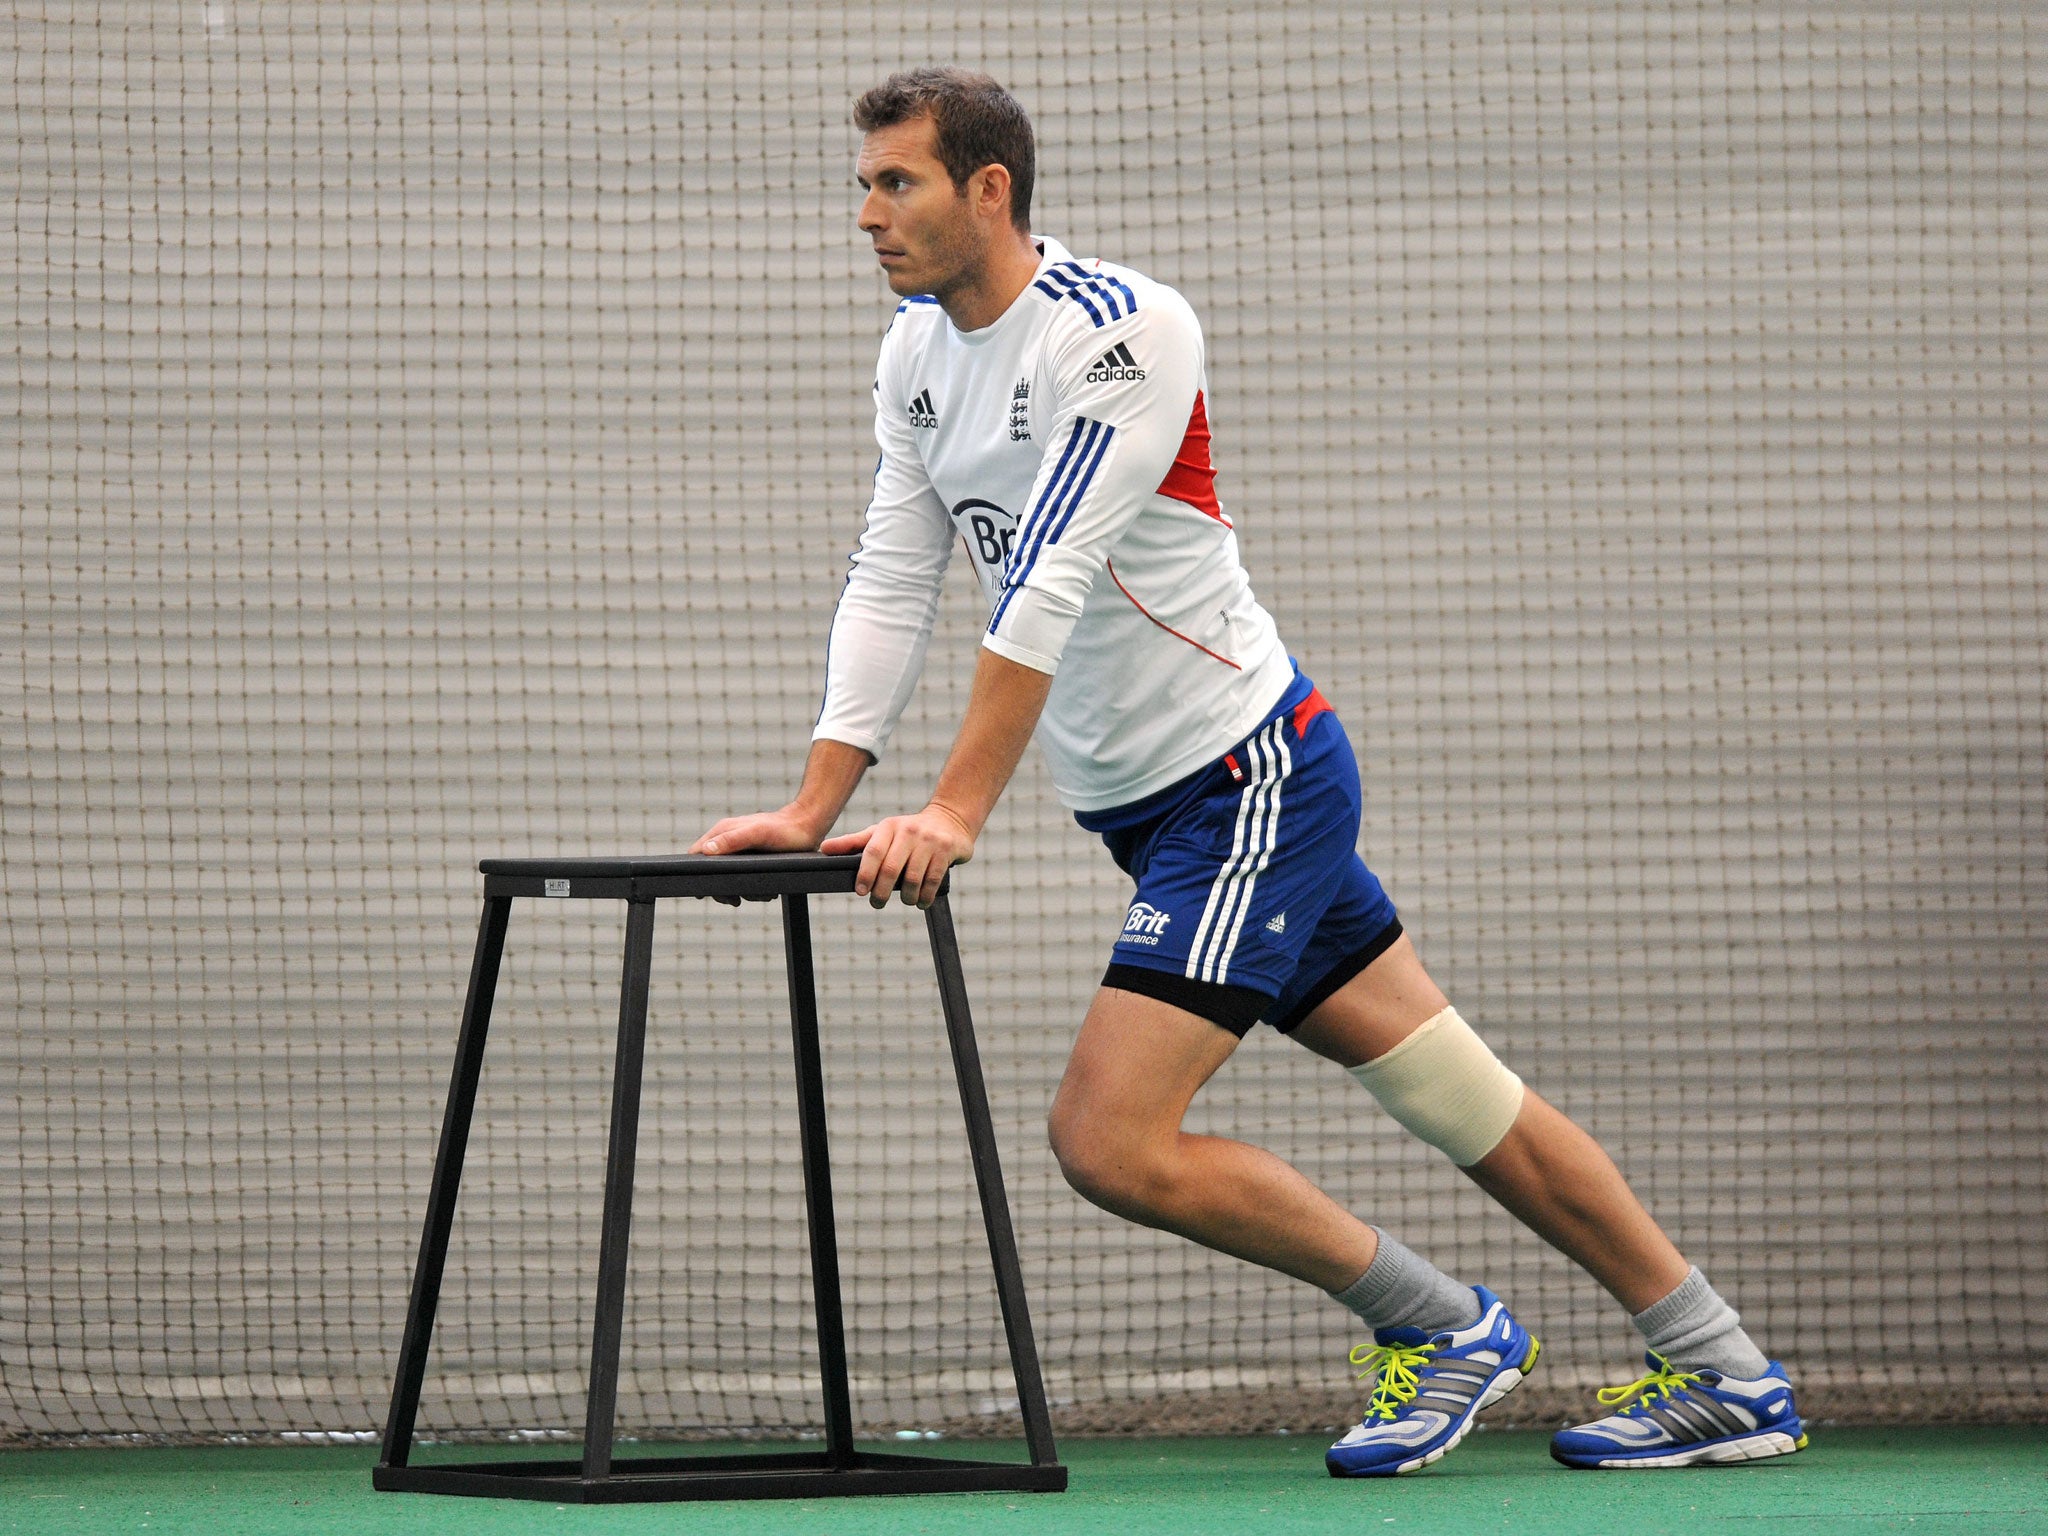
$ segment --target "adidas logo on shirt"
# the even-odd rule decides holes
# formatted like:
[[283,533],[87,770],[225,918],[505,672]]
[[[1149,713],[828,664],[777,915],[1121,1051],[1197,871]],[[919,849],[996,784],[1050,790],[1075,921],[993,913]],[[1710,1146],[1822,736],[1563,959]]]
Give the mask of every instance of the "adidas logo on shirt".
[[1137,365],[1136,360],[1126,344],[1120,343],[1102,356],[1086,375],[1086,382],[1133,381],[1142,380],[1147,376],[1145,370]]
[[908,405],[908,417],[914,428],[937,429],[939,421],[929,388],[925,389]]

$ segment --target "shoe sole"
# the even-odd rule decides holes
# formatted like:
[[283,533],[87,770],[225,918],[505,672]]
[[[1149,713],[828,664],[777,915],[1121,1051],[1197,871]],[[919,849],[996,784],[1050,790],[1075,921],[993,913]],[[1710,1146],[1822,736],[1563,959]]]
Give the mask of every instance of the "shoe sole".
[[1595,1470],[1659,1469],[1709,1465],[1724,1465],[1774,1458],[1806,1449],[1808,1438],[1802,1429],[1796,1433],[1781,1428],[1645,1455],[1597,1457],[1573,1457],[1552,1450],[1553,1459],[1570,1468]]
[[1333,1478],[1356,1478],[1406,1475],[1429,1466],[1454,1450],[1470,1430],[1478,1414],[1502,1400],[1525,1380],[1534,1367],[1541,1348],[1540,1341],[1531,1333],[1529,1350],[1520,1365],[1503,1368],[1466,1413],[1445,1442],[1426,1453],[1394,1466],[1353,1470],[1340,1467],[1326,1457],[1326,1467]]

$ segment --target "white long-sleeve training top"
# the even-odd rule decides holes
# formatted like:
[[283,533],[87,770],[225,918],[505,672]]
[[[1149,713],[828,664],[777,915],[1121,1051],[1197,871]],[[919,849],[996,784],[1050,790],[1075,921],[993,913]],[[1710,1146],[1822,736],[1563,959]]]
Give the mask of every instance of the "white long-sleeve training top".
[[983,330],[961,333],[929,297],[903,301],[882,343],[874,388],[879,458],[872,500],[830,633],[825,700],[813,735],[881,753],[919,677],[954,544],[963,545],[991,606],[983,644],[1003,657],[1055,676],[1038,731],[1060,799],[1072,810],[1101,810],[1144,798],[1209,762],[1256,726],[1290,684],[1293,669],[1270,616],[1254,598],[1231,525],[1214,494],[1202,330],[1179,293],[1121,265],[1079,260],[1046,238],[1037,276],[1003,315]]

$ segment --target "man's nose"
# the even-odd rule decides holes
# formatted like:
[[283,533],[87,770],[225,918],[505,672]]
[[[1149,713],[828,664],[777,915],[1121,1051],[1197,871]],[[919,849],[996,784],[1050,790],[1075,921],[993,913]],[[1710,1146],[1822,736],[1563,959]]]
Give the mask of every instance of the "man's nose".
[[881,199],[876,191],[870,190],[862,202],[857,219],[857,227],[866,232],[873,234],[886,227],[886,220],[882,215],[880,209]]

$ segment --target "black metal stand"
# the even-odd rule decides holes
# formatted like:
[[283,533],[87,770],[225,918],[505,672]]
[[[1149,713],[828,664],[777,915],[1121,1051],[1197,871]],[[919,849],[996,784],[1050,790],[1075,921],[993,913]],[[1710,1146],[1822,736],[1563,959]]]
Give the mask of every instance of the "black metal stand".
[[[848,1381],[807,897],[812,893],[851,893],[859,856],[767,855],[631,859],[484,859],[485,900],[380,1463],[372,1473],[375,1488],[586,1503],[835,1496],[844,1494],[1064,1490],[1068,1472],[1057,1460],[946,891],[927,912],[928,929],[1030,1458],[1024,1463],[874,1453],[855,1449]],[[677,897],[781,898],[826,1433],[822,1451],[614,1459],[612,1449],[656,900]],[[581,1459],[412,1466],[409,1456],[511,903],[527,897],[622,899],[628,903],[621,997],[584,1443]]]

